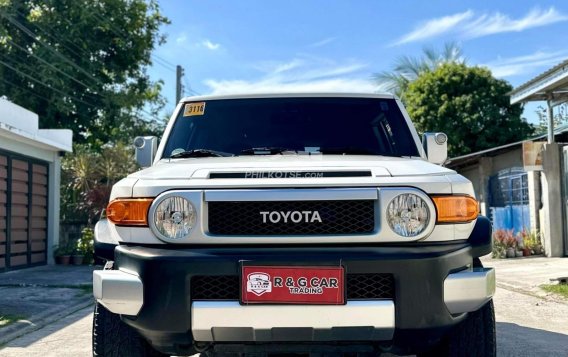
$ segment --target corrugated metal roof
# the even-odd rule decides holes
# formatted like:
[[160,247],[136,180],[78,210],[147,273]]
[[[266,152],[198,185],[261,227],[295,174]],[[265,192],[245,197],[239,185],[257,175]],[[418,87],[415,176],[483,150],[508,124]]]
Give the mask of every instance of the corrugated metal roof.
[[[548,134],[545,134],[537,136],[524,140],[515,142],[484,150],[448,159],[444,166],[452,167],[454,165],[458,165],[464,162],[468,162],[478,157],[481,157],[491,153],[496,152],[510,148],[522,145],[523,141],[537,141],[546,138]],[[568,124],[557,127],[554,131],[556,135],[568,132]]]
[[552,99],[551,105],[557,105],[568,100],[568,94],[566,87],[568,84],[568,59],[567,59],[520,86],[509,92],[511,104],[532,101],[542,101]]
[[519,92],[523,90],[529,86],[548,76],[552,73],[564,67],[564,66],[568,66],[568,59],[567,59],[562,62],[547,70],[539,75],[515,88],[509,94],[509,95],[513,95],[514,93]]

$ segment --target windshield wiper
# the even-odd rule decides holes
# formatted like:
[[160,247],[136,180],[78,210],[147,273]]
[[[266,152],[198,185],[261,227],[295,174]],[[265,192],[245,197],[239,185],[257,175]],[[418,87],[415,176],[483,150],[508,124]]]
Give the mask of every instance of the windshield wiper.
[[253,148],[249,148],[241,150],[241,154],[248,155],[270,155],[281,154],[286,152],[290,152],[297,153],[297,151],[295,150],[282,147],[255,147]]
[[367,149],[362,148],[350,147],[332,147],[328,148],[320,148],[319,152],[323,154],[342,155],[379,155],[377,153]]
[[210,157],[230,157],[235,155],[229,153],[223,152],[207,149],[193,149],[190,150],[179,152],[170,156],[170,158],[174,159],[179,158],[189,158]]

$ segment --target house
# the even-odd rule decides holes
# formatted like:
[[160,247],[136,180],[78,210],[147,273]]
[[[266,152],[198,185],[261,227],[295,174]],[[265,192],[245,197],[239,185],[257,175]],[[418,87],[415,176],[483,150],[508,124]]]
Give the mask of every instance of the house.
[[554,127],[553,115],[555,107],[568,102],[568,61],[567,59],[511,91],[510,96],[511,103],[525,103],[531,101],[546,101],[548,121],[547,134],[524,141],[541,142],[542,145],[531,145],[540,151],[531,153],[533,157],[538,157],[542,164],[537,165],[528,165],[523,160],[523,141],[509,144],[450,159],[445,165],[457,171],[472,181],[478,195],[482,213],[488,216],[496,229],[511,229],[517,232],[523,229],[535,230],[541,232],[544,245],[547,256],[559,256],[568,255],[568,126]]
[[53,259],[52,249],[59,241],[60,171],[60,162],[62,154],[72,151],[72,131],[65,129],[38,129],[38,115],[8,101],[0,97],[0,271],[4,271],[44,264],[52,263]]
[[[542,232],[546,231],[546,224],[544,220],[542,189],[542,180],[543,172],[525,169],[523,161],[523,142],[529,141],[538,142],[546,141],[548,135],[540,135],[527,140],[512,143],[449,159],[444,166],[457,171],[472,182],[480,205],[481,213],[489,217],[493,224],[494,229],[501,229],[512,230],[516,233],[524,229]],[[568,125],[555,128],[555,142],[568,143]]]

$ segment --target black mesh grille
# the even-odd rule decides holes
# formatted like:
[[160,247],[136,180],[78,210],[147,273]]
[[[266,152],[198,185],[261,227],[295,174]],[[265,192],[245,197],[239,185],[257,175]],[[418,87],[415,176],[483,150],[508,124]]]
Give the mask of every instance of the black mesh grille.
[[220,276],[194,276],[191,280],[191,298],[195,300],[239,300],[239,276],[232,276],[222,275]]
[[347,274],[347,300],[390,299],[394,299],[394,278],[392,274]]
[[[346,288],[347,296],[347,300],[394,299],[394,279],[392,274],[347,274]],[[239,300],[239,276],[194,276],[191,280],[191,296],[192,300]]]
[[[208,202],[209,220],[209,233],[217,235],[322,235],[361,234],[372,233],[375,227],[374,212],[374,200],[344,200],[342,201],[283,201],[249,202]],[[321,222],[314,218],[313,213],[302,213],[302,219],[297,223],[292,222],[292,218],[298,218],[299,214],[288,216],[288,223],[281,216],[277,223],[273,223],[269,214],[262,215],[261,212],[275,212],[281,212],[318,212]],[[272,217],[276,220],[276,214]]]

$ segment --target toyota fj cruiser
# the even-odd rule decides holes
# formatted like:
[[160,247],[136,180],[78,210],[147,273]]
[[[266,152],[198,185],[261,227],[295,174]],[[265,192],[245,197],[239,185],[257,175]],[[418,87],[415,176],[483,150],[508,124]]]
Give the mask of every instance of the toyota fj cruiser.
[[185,98],[179,103],[158,147],[154,137],[137,137],[135,143],[137,160],[144,168],[114,185],[105,218],[96,224],[95,254],[108,260],[104,270],[94,271],[94,295],[97,301],[93,326],[93,351],[95,356],[146,356],[202,354],[206,356],[286,354],[378,355],[382,352],[440,356],[495,356],[495,328],[492,298],[495,288],[495,272],[482,266],[478,257],[491,252],[491,224],[480,215],[471,182],[453,171],[438,165],[447,160],[447,137],[442,133],[425,133],[421,141],[401,102],[390,94],[302,94],[209,96]]

